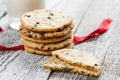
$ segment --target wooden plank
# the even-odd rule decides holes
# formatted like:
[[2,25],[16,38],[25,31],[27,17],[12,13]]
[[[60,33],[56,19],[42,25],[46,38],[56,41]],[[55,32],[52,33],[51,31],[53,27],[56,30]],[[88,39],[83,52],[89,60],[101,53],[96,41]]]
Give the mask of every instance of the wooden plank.
[[[92,2],[87,0],[82,1],[84,0],[78,0],[80,1],[76,0],[73,1],[71,0],[72,1],[68,0],[70,1],[67,0],[65,1],[63,2],[65,3],[63,3],[59,6],[54,9],[59,10],[60,10],[65,12],[69,14],[70,16],[71,14],[74,19],[75,26],[74,30],[75,32],[75,29],[79,26],[77,26],[82,20],[83,19],[88,7],[90,6],[88,5]],[[55,72],[53,71],[50,75],[49,80],[62,80],[62,77],[66,76],[65,75],[67,76],[67,79],[68,80],[71,78],[71,79],[75,79],[73,78],[77,76],[76,75],[72,75],[69,73],[66,75],[65,73],[63,72]],[[69,3],[69,4],[66,3],[70,2]],[[65,79],[64,77],[63,80]]]
[[[119,46],[120,42],[120,37],[119,39],[120,35],[119,36],[120,32],[120,28],[119,27],[120,25],[119,26],[118,24],[114,30],[113,29],[111,36],[110,34],[111,39],[112,39],[108,49],[105,56],[103,64],[103,72],[102,72],[100,77],[99,80],[120,80],[120,68],[119,70],[120,66],[120,53],[119,55],[120,49],[120,44]],[[120,22],[119,20],[119,25],[120,23]]]
[[[2,70],[2,72],[1,72],[1,79],[6,79],[7,80],[7,79],[20,79],[21,80],[31,79],[31,80],[34,79],[35,80],[36,79],[37,80],[38,79],[38,77],[40,77],[40,80],[41,78],[47,79],[47,75],[49,75],[50,71],[49,70],[45,70],[43,71],[43,69],[38,67],[38,65],[34,65],[34,62],[35,60],[39,60],[35,62],[35,63],[38,63],[38,61],[39,61],[39,63],[41,63],[39,64],[40,67],[40,64],[42,64],[43,61],[46,59],[46,57],[43,57],[43,58],[39,57],[37,59],[35,58],[35,60],[33,59],[33,61],[30,61],[31,62],[31,64],[27,65],[27,62],[25,61],[24,62],[19,62],[20,61],[20,59],[23,59],[22,56],[25,56],[25,58],[27,58],[27,60],[31,59],[31,56],[34,58],[32,55],[29,55],[29,54],[25,54],[25,52],[22,52],[20,53],[20,52],[16,53],[15,55],[12,56],[12,62],[11,62],[11,59],[10,60],[8,59],[5,61],[6,63],[3,65],[4,68],[4,65],[6,65],[6,68]],[[33,73],[35,73],[38,74],[38,75],[35,76],[30,76],[33,75]],[[10,33],[12,35],[12,34],[19,34],[12,31],[11,31],[10,32],[13,32],[13,33]],[[16,66],[17,64],[21,64],[19,65],[21,69],[17,69],[17,68],[20,68],[18,66]],[[15,55],[20,54],[20,55],[17,56],[17,58],[16,57],[14,58]],[[11,62],[11,64],[9,65],[9,64],[7,64],[7,62]],[[6,74],[6,76],[8,76],[7,78],[3,75]],[[35,71],[39,69],[38,73]],[[9,43],[9,45],[11,45],[11,43]],[[11,66],[15,66],[15,67],[11,67]],[[5,41],[2,39],[3,41],[2,42]],[[26,66],[28,69],[26,69]],[[39,75],[39,74],[42,74],[42,75]],[[7,42],[6,44],[8,44]],[[9,40],[12,41],[12,40]],[[37,66],[37,69],[36,66]],[[8,67],[8,66],[10,66]],[[12,71],[14,71],[12,72]],[[12,73],[10,74],[10,73]],[[9,31],[8,31],[9,32]],[[13,39],[14,40],[14,39]],[[9,41],[8,41],[9,42]],[[17,41],[16,41],[17,42]],[[29,58],[30,57],[30,58]],[[39,61],[40,60],[40,61]],[[25,64],[26,64],[26,65]],[[33,65],[34,65],[34,66]],[[17,67],[17,68],[16,68]],[[14,75],[14,76],[13,76]],[[39,76],[38,75],[39,75]]]
[[60,5],[53,8],[51,8],[57,10],[62,11],[73,17],[74,21],[75,28],[73,29],[73,33],[75,31],[78,26],[81,22],[84,17],[85,13],[86,13],[87,9],[92,1],[85,0],[81,1],[83,0],[73,0],[75,1],[71,0],[72,1],[68,0],[64,0],[66,1],[63,1]]
[[[100,36],[94,37],[88,40],[83,43],[81,43],[78,45],[76,45],[76,48],[81,47],[82,50],[84,51],[93,52],[91,53],[96,53],[99,57],[100,58],[101,53],[99,56],[98,52],[99,54],[99,50],[103,49],[103,46],[106,46],[104,45],[108,46],[107,43],[107,42],[110,43],[109,41],[113,40],[110,38],[110,34],[111,35],[113,30],[116,26],[118,24],[119,16],[120,11],[118,11],[120,7],[120,3],[119,2],[118,4],[119,0],[115,0],[114,2],[110,2],[109,0],[105,0],[101,2],[101,1],[96,0],[96,1],[93,2],[93,6],[92,4],[91,6],[88,10],[88,11],[81,24],[80,24],[78,29],[76,33],[74,33],[81,36],[86,34],[97,28],[102,20],[107,17],[112,18],[113,20],[112,24],[110,26],[109,30],[107,32]],[[100,59],[103,60],[103,57]],[[106,53],[106,48],[105,51]],[[107,7],[106,5],[107,3]]]
[[[27,79],[31,80],[35,79],[33,80],[43,79],[43,78],[46,79],[50,72],[49,70],[45,70],[41,68],[42,65],[44,61],[45,60],[49,57],[46,56],[46,57],[40,55],[28,54],[27,52],[20,50],[16,51],[0,51],[0,53],[4,53],[2,54],[0,54],[1,55],[0,58],[1,59],[0,66],[0,80],[27,80]],[[4,32],[0,34],[0,37],[3,39],[0,39],[0,43],[1,42],[0,44],[2,44],[9,46],[11,45],[20,44],[21,42],[19,33],[16,31],[9,29],[8,31],[4,31]],[[14,36],[12,35],[17,34]],[[34,77],[33,75],[34,73]],[[4,37],[5,36],[7,37]]]
[[[108,1],[110,0],[105,0],[101,2],[101,1],[96,0],[96,1],[93,2],[91,6],[88,10],[88,11],[85,16],[85,17],[80,25],[80,26],[77,31],[76,33],[80,35],[84,35],[96,28],[98,28],[95,26],[99,26],[98,25],[102,19],[106,17],[110,17],[114,19],[114,22],[115,23],[112,23],[110,27],[111,27],[108,32],[101,36],[100,36],[93,38],[90,39],[85,42],[80,44],[75,47],[75,48],[80,50],[83,51],[92,53],[99,57],[100,60],[103,61],[106,51],[107,50],[109,45],[110,45],[111,41],[109,38],[112,33],[113,29],[114,29],[117,23],[118,22],[115,22],[116,21],[119,19],[119,12],[118,12],[120,5],[119,7],[119,2],[120,1],[116,0],[113,2]],[[55,78],[55,79],[66,80],[93,80],[100,78],[98,77],[96,78],[92,77],[88,77],[76,74],[75,75],[70,73],[65,73],[64,77],[61,79],[62,78],[57,78],[55,76],[58,76],[58,74],[55,74],[54,76]],[[79,75],[76,77],[74,76]],[[102,51],[101,52],[101,53],[98,52]]]
[[[42,63],[43,65],[44,60],[46,60],[47,56],[45,57],[41,55],[35,55],[26,53],[28,52],[23,51],[19,50],[21,51],[0,51],[0,56],[1,54],[0,59],[1,59],[0,66],[0,80],[29,80],[27,79],[32,80],[44,79],[46,80],[48,76],[51,71],[47,70],[43,70],[41,67]],[[1,33],[0,34],[1,39],[0,40],[0,44],[2,44],[8,46],[12,45],[21,44],[21,38],[18,31],[14,31],[14,30],[8,28],[8,29]],[[0,25],[7,27],[8,22],[7,22],[9,17],[7,17],[0,20],[0,21],[4,23],[0,23]]]
[[[97,0],[95,0],[92,4],[90,8],[88,10],[85,17],[84,18],[81,24],[80,25],[79,29],[77,30],[76,34],[83,35],[84,35],[90,32],[96,28],[97,28],[98,24],[100,24],[100,21],[105,18],[108,17],[113,18],[114,21],[113,22],[110,27],[109,31],[106,33],[100,36],[96,37],[94,37],[88,40],[83,43],[81,43],[78,45],[76,45],[76,49],[78,49],[82,51],[91,53],[97,56],[101,61],[102,62],[104,62],[104,58],[106,55],[106,53],[111,43],[112,39],[110,36],[115,31],[113,31],[117,24],[118,24],[120,11],[119,12],[120,5],[119,0],[114,0],[116,1],[112,2],[108,0],[101,1]],[[114,80],[112,79],[108,79],[107,78],[110,75],[103,76],[107,79],[101,79],[101,77],[104,75],[99,75],[101,76],[96,78],[92,77],[88,77],[79,75],[74,79],[77,80],[98,80],[96,79],[103,80]],[[115,77],[114,78],[115,80]]]
[[[74,48],[80,49],[82,51],[86,51],[94,54],[100,58],[103,62],[103,71],[100,77],[94,78],[95,77],[90,77],[82,76],[77,74],[67,73],[64,74],[64,72],[52,72],[51,75],[49,75],[50,71],[48,70],[44,70],[41,68],[40,67],[43,63],[46,58],[47,60],[47,57],[40,56],[31,54],[27,54],[26,52],[18,51],[0,51],[0,53],[4,53],[5,54],[0,54],[0,60],[2,60],[0,63],[0,80],[29,80],[27,79],[34,80],[45,80],[49,77],[50,80],[88,80],[105,80],[117,80],[117,79],[119,80],[119,65],[120,65],[118,62],[120,62],[118,52],[119,52],[119,46],[116,45],[119,44],[119,40],[116,44],[116,39],[120,40],[117,38],[111,36],[119,35],[118,33],[113,35],[110,35],[114,32],[112,31],[119,31],[119,28],[114,30],[114,29],[118,23],[120,11],[119,13],[119,0],[114,0],[114,2],[110,2],[109,0],[105,0],[102,2],[97,0],[95,1],[94,1],[86,14],[84,20],[83,18],[83,22],[81,19],[79,20],[78,19],[84,16],[82,15],[79,16],[80,12],[86,13],[86,7],[88,4],[87,5],[83,4],[81,4],[82,6],[85,5],[84,8],[81,8],[83,9],[77,12],[79,13],[73,11],[69,13],[75,18],[76,25],[77,24],[81,23],[78,29],[76,33],[80,35],[83,35],[91,31],[96,28],[96,27],[102,19],[103,18],[107,16],[107,17],[111,17],[114,18],[114,22],[110,27],[109,31],[101,36],[93,38],[90,39],[85,42],[78,45]],[[0,36],[0,37],[4,38],[5,35],[9,38],[10,37],[16,41],[11,41],[10,39],[10,42],[5,40],[6,39],[0,39],[1,40],[0,43],[8,45],[15,44],[13,43],[18,44],[17,42],[19,42],[19,38],[17,35],[16,38],[9,34],[14,35],[14,34],[18,35],[18,33],[13,31],[6,31],[11,33],[7,34],[2,35],[3,33]],[[62,10],[68,12],[69,12],[69,9],[64,9],[64,8],[60,10]],[[115,66],[109,67],[109,63],[111,65],[113,62]],[[112,38],[115,38],[114,42],[113,40],[112,42]],[[82,1],[87,3],[87,1],[86,0]],[[87,27],[91,25],[91,27],[89,28]],[[106,54],[106,50],[108,49],[108,51]],[[101,51],[101,52],[99,55],[98,53]],[[107,56],[104,58],[105,54]],[[110,62],[110,60],[113,60],[113,61]],[[82,24],[80,21],[81,20],[82,22]],[[7,41],[4,43],[2,42]],[[118,56],[116,59],[117,54]],[[112,76],[110,75],[115,74]],[[63,4],[64,3],[60,4],[63,5]],[[16,39],[17,37],[18,41]],[[109,77],[109,78],[107,77],[108,75]],[[99,9],[100,11],[97,10]],[[90,19],[91,21],[88,20]],[[87,23],[85,22],[88,21]],[[118,50],[117,52],[115,51]],[[111,70],[114,69],[116,70]],[[94,25],[93,23],[94,21]],[[117,50],[116,48],[117,46]],[[115,53],[116,55],[114,55]],[[114,56],[114,60],[113,59]],[[118,72],[116,72],[117,70]],[[65,6],[65,3],[64,4]],[[109,6],[106,6],[107,5]],[[59,10],[59,7],[58,8]],[[112,49],[113,48],[115,49]]]

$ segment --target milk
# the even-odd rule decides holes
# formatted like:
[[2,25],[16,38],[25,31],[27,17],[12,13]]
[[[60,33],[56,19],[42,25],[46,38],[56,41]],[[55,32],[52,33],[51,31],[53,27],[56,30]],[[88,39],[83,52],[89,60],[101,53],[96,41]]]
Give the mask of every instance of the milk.
[[20,19],[19,18],[23,13],[37,9],[40,9],[45,8],[45,0],[6,0],[8,11],[8,12],[10,16],[9,24],[11,28],[16,29],[14,30],[19,30],[20,24]]
[[20,17],[23,13],[37,9],[40,9],[45,7],[45,0],[6,0],[8,8],[8,12],[11,16],[16,17]]

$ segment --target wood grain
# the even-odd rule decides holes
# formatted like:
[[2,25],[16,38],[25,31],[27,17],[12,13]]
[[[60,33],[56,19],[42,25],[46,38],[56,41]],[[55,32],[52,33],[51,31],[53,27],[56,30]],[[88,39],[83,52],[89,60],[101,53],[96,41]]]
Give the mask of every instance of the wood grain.
[[[106,55],[106,53],[111,43],[112,39],[110,36],[115,34],[112,33],[115,31],[113,31],[116,27],[119,22],[118,23],[119,19],[119,16],[120,18],[119,13],[120,13],[118,9],[120,8],[120,4],[118,0],[115,0],[115,2],[110,2],[109,0],[99,1],[97,0],[93,2],[91,6],[88,10],[85,17],[84,18],[81,24],[80,25],[80,29],[79,27],[76,33],[76,34],[83,35],[87,34],[87,33],[92,31],[93,29],[97,28],[98,24],[100,24],[100,21],[105,18],[108,17],[112,18],[113,19],[113,23],[110,26],[110,27],[109,31],[104,34],[100,36],[94,37],[76,46],[76,48],[82,51],[91,53],[97,56],[101,61],[101,63],[103,63]],[[85,80],[95,80],[93,79],[99,80],[97,79],[102,80],[107,80],[108,75],[104,76],[101,74],[100,76],[96,78],[83,76],[79,75],[77,76],[76,80],[82,79]],[[106,77],[106,79],[101,79],[101,77]],[[109,78],[108,80],[114,80]],[[111,77],[113,76],[108,76]],[[90,22],[87,22],[88,21]],[[82,27],[83,26],[85,27]],[[104,70],[103,71],[104,73]],[[114,78],[115,80],[115,77]]]
[[[91,2],[92,1],[84,0],[85,1],[78,0],[80,1],[76,0],[72,1],[73,0],[69,1],[67,0],[65,1],[61,4],[61,5],[56,7],[55,9],[58,10],[64,11],[65,12],[71,15],[72,15],[72,16],[74,19],[75,27],[73,31],[75,32],[75,31],[82,20],[83,19],[88,7],[89,7],[89,6]],[[52,72],[50,75],[49,80],[61,80],[64,79],[62,80],[66,79],[64,78],[65,74],[64,72]],[[70,77],[66,77],[68,78],[68,80],[71,78],[73,78],[77,75],[72,75],[71,77],[71,73],[69,73],[66,75]],[[68,2],[70,3],[66,5],[67,2]]]
[[[76,73],[75,75],[74,73],[62,72],[52,71],[41,68],[41,67],[44,62],[48,57],[49,56],[46,56],[31,54],[21,50],[15,51],[14,50],[10,51],[0,51],[0,80],[119,80],[120,78],[120,69],[119,71],[120,65],[120,53],[119,55],[120,49],[120,38],[119,40],[120,34],[120,27],[119,29],[120,23],[120,19],[119,21],[120,15],[120,1],[118,0],[111,1],[109,0],[102,0],[104,1],[98,0],[63,0],[65,1],[59,0],[53,0],[55,1],[46,0],[51,2],[46,3],[51,5],[47,8],[52,9],[60,10],[69,14],[70,16],[71,14],[74,19],[75,26],[74,31],[74,33],[81,36],[86,34],[97,28],[103,18],[109,17],[113,19],[113,21],[111,25],[110,24],[110,28],[105,34],[91,38],[82,43],[76,45],[75,48],[84,52],[88,52],[98,57],[103,65],[103,69],[101,75],[98,77],[90,77],[81,75]],[[15,31],[9,28],[8,29],[1,33],[0,34],[0,44],[3,44],[7,46],[19,44],[21,44],[21,38],[18,31]],[[6,16],[6,17],[0,20],[0,25],[7,27],[8,25],[8,16]]]
[[[45,57],[40,55],[28,54],[27,52],[23,51],[19,50],[21,51],[0,51],[0,61],[1,59],[0,66],[0,80],[29,80],[27,79],[32,80],[34,79],[35,80],[41,79],[40,80],[44,79],[46,80],[48,78],[49,74],[52,71],[42,69],[41,66],[43,63],[45,59],[46,61],[47,57],[47,56]],[[8,21],[9,17],[8,16],[6,17],[1,19],[0,21],[1,21],[0,25],[3,26],[4,29],[6,29],[6,30],[4,32],[0,33],[1,40],[0,38],[0,44],[8,46],[14,45],[21,44],[21,38],[18,31],[15,31],[11,29],[6,26],[8,26]],[[50,4],[52,8],[52,6],[55,4]],[[5,28],[7,28],[9,29],[7,29]]]
[[[106,52],[106,55],[104,56],[103,67],[103,71],[99,79],[100,80],[108,80],[106,79],[111,80],[119,80],[120,78],[120,68],[119,70],[120,66],[120,53],[119,55],[120,49],[119,50],[120,46],[119,43],[120,45],[120,37],[119,39],[120,35],[119,36],[120,32],[120,28],[119,27],[120,25],[118,25],[117,25],[110,36],[111,38],[112,39],[110,44]],[[120,24],[120,20],[119,23]],[[108,76],[110,77],[107,77]]]

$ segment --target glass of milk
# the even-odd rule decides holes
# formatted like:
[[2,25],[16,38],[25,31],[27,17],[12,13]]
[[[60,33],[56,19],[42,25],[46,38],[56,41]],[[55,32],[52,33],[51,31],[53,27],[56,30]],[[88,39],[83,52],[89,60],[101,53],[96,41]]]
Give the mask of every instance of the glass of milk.
[[14,29],[19,30],[20,22],[20,17],[23,13],[37,9],[41,9],[45,8],[45,0],[6,0],[7,4],[8,12],[10,16],[10,27]]
[[4,4],[5,5],[3,0],[0,0],[0,19],[6,15],[6,10],[3,8],[5,8]]

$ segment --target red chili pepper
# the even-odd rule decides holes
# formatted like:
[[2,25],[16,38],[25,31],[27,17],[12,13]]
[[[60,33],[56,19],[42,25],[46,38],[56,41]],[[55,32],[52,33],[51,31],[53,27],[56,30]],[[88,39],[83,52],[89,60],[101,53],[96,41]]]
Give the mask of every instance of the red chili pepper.
[[93,36],[99,35],[107,31],[111,22],[112,22],[112,19],[108,18],[109,19],[104,19],[98,28],[98,29],[95,30],[88,34],[84,36],[79,37],[81,36],[74,36],[74,41],[73,39],[74,43],[77,43],[82,42]]

